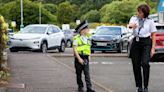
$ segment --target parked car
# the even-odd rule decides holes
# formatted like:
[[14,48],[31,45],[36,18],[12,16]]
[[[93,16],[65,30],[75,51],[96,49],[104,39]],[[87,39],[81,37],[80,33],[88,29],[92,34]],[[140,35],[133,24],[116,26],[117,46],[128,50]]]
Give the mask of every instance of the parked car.
[[9,48],[11,52],[16,52],[22,50],[39,50],[44,53],[46,53],[48,49],[58,49],[60,53],[65,51],[65,45],[64,34],[59,27],[54,25],[48,24],[32,24],[34,25],[29,25],[27,26],[21,31],[16,34],[13,35],[10,39],[10,44]]
[[91,41],[92,43],[91,48],[91,52],[94,53],[94,51],[103,51],[101,52],[110,51],[116,51],[120,53],[121,53],[123,49],[127,49],[127,45],[128,41],[127,31],[126,27],[122,26],[101,26],[96,29],[96,33],[92,36]]
[[8,33],[9,38],[10,37],[14,35],[14,31],[11,29],[7,29]]
[[[164,55],[164,24],[156,23],[155,23],[157,30],[156,35],[155,33],[156,42],[155,49],[155,53],[153,57],[151,58],[157,57],[161,55]],[[132,35],[129,39],[128,44],[128,48],[127,46],[128,49],[128,53],[129,51],[128,55],[129,57],[130,53],[131,43],[132,43],[134,36]]]
[[65,37],[66,46],[68,47],[72,47],[72,43],[73,39],[72,39],[74,34],[74,30],[70,30],[72,29],[68,30],[63,30]]
[[156,25],[157,31],[155,36],[156,38],[155,52],[155,53],[153,57],[152,56],[152,60],[158,58],[162,58],[163,57],[164,59],[164,24],[159,23],[155,23]]

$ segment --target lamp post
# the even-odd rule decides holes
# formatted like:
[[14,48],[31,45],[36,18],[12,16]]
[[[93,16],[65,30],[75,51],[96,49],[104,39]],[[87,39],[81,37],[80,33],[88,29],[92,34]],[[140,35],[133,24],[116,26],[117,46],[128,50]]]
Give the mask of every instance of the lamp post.
[[23,0],[21,0],[20,4],[21,8],[21,21],[20,30],[21,32],[24,26],[23,23]]
[[42,16],[41,13],[42,13],[41,8],[42,4],[42,0],[39,0],[39,24],[41,24],[42,17],[41,19]]

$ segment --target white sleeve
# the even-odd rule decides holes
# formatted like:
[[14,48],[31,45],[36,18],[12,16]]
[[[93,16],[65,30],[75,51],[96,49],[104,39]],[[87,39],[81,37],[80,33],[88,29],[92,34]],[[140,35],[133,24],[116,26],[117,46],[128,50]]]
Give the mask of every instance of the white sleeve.
[[153,20],[151,20],[150,29],[151,34],[152,33],[157,31],[155,24]]
[[78,44],[77,40],[74,40],[73,42],[73,46],[78,46]]
[[129,24],[132,23],[136,23],[137,21],[137,17],[136,16],[132,16],[129,22]]

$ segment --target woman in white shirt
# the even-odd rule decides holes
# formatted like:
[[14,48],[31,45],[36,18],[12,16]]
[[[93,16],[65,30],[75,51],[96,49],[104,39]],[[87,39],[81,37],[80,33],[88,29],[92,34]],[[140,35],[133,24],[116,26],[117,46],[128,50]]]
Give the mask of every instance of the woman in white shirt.
[[[132,62],[133,66],[133,70],[136,84],[137,90],[137,92],[148,92],[148,85],[149,81],[150,67],[149,63],[151,56],[153,56],[155,49],[154,51],[155,41],[155,33],[157,30],[156,28],[153,20],[148,18],[149,13],[150,11],[150,7],[146,4],[141,4],[143,5],[139,5],[137,9],[137,15],[132,17],[130,20],[129,25],[129,27],[133,28],[133,35],[135,36],[133,40],[130,52],[132,54],[130,55]],[[142,79],[144,80],[144,90],[142,87]],[[142,74],[141,69],[143,69],[143,78],[142,78]]]

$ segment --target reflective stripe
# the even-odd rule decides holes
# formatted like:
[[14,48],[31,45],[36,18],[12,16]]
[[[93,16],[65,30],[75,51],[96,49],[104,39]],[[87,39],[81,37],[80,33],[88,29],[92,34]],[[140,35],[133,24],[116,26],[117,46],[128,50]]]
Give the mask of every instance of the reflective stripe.
[[87,43],[84,43],[82,39],[81,40],[80,35],[76,35],[73,39],[73,40],[77,40],[78,41],[78,45],[77,48],[76,48],[78,53],[81,54],[86,55],[90,55],[91,52],[90,51],[91,43],[90,45],[90,40],[87,40]]

